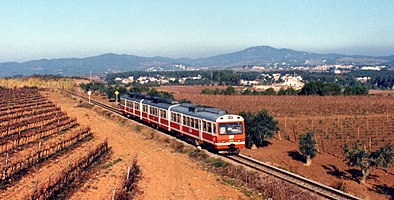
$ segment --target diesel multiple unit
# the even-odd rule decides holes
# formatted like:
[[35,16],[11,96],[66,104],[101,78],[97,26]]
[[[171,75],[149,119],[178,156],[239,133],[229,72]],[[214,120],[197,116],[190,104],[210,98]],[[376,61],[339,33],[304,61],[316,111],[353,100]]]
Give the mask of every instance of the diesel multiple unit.
[[210,107],[195,105],[187,103],[179,103],[175,101],[167,99],[132,93],[133,94],[123,95],[120,98],[120,102],[119,106],[124,115],[142,121],[151,125],[168,131],[183,137],[197,145],[203,145],[213,149],[221,153],[238,153],[240,148],[245,148],[245,133],[244,120],[241,116],[229,114],[226,111]]

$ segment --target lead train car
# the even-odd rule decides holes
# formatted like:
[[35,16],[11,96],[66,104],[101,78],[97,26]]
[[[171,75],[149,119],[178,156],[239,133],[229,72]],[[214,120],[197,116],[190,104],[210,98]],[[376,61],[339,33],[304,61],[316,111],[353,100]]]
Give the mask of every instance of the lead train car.
[[193,141],[197,145],[204,145],[214,149],[220,153],[239,153],[239,149],[245,147],[245,133],[244,120],[241,116],[228,114],[223,110],[210,107],[196,105],[185,103],[179,104],[178,102],[167,99],[153,97],[133,93],[126,95],[121,95],[120,100],[119,107],[125,116],[131,117],[145,122],[152,125],[169,131],[181,136],[185,136],[189,141]]

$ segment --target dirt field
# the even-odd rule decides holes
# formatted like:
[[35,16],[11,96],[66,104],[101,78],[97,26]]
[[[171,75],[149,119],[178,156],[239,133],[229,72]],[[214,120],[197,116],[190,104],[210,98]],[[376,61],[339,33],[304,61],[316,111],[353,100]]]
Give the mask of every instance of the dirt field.
[[358,184],[353,176],[358,174],[360,172],[348,167],[344,164],[343,160],[339,158],[326,153],[319,153],[313,161],[312,166],[304,166],[304,159],[299,155],[297,144],[287,141],[275,139],[271,141],[273,145],[253,150],[249,149],[245,149],[240,152],[243,154],[248,155],[258,159],[272,164],[303,176],[330,186],[334,186],[341,182],[345,183],[346,191],[364,199],[394,199],[394,169],[390,169],[388,174],[381,169],[372,171],[367,181],[367,185]]
[[172,152],[170,148],[157,143],[152,140],[148,140],[141,135],[134,132],[107,119],[90,109],[78,107],[76,103],[60,94],[54,93],[49,93],[49,98],[63,109],[69,116],[78,118],[78,123],[91,127],[93,132],[98,140],[108,138],[109,144],[112,148],[112,157],[105,165],[116,160],[121,161],[105,169],[101,169],[70,197],[73,199],[108,199],[112,196],[113,189],[117,187],[134,157],[138,157],[137,158],[142,170],[142,178],[139,183],[142,193],[137,199],[246,199],[247,197],[237,189],[219,182],[220,177],[203,170],[199,169],[199,166],[192,162],[186,155]]
[[[367,181],[367,186],[359,185],[353,176],[360,172],[346,166],[341,155],[343,143],[359,140],[366,141],[366,147],[373,149],[388,142],[393,143],[394,139],[394,96],[352,96],[348,97],[340,96],[336,97],[300,96],[243,96],[203,95],[196,92],[206,87],[200,86],[194,88],[190,86],[177,86],[172,91],[170,86],[165,90],[174,92],[175,99],[190,99],[192,103],[211,106],[227,110],[231,113],[238,113],[242,111],[251,111],[255,112],[262,109],[267,109],[279,122],[281,130],[281,141],[277,137],[271,141],[273,145],[255,150],[242,150],[243,153],[274,164],[312,179],[332,186],[343,180],[349,192],[367,199],[387,199],[394,198],[394,183],[393,168],[387,174],[382,170],[375,170]],[[317,134],[320,152],[311,167],[304,167],[302,159],[298,153],[297,134],[312,128]]]

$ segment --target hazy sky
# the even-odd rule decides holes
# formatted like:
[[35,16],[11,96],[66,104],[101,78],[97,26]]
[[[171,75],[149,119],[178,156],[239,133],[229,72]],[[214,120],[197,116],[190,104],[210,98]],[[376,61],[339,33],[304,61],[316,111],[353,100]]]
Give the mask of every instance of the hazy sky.
[[24,61],[32,59],[49,58],[82,57],[107,53],[129,54],[147,56],[189,57],[193,58],[202,57],[241,50],[251,46],[267,45],[279,48],[287,48],[324,53],[334,52],[339,53],[373,55],[394,55],[394,0],[388,0],[232,0],[95,0],[43,0],[2,0],[0,6],[0,62],[11,61]]

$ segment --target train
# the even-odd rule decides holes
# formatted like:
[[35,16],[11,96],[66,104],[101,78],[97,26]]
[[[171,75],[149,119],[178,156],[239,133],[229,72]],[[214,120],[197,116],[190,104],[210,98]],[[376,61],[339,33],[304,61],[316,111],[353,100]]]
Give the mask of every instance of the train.
[[136,93],[130,93],[125,95],[121,95],[119,99],[119,109],[124,116],[138,120],[157,128],[167,131],[178,137],[181,137],[190,142],[196,145],[205,147],[209,150],[222,154],[238,154],[241,149],[245,147],[245,127],[243,117],[238,115],[230,114],[223,110],[207,106],[196,105],[189,103],[179,103],[173,100]]

